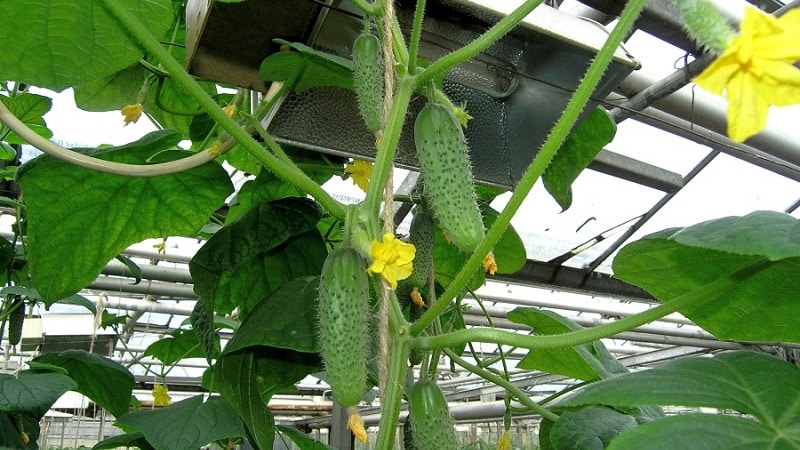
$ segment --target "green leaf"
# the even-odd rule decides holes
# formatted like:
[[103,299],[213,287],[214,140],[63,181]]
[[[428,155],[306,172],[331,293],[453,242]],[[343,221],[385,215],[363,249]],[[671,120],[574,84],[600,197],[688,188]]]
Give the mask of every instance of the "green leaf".
[[[131,65],[140,59],[144,52],[125,30],[100,2],[95,0],[50,0],[37,2],[26,2],[14,1],[0,2],[0,15],[8,25],[0,30],[0,41],[14,44],[4,46],[4,56],[0,61],[0,71],[5,78],[59,91],[69,87],[110,75]],[[120,0],[126,9],[138,18],[156,36],[162,36],[174,19],[169,0]]]
[[123,325],[127,322],[130,317],[127,315],[117,315],[111,314],[104,310],[102,316],[100,327],[105,329],[110,326],[119,325]]
[[115,257],[116,261],[117,260],[126,266],[126,267],[135,280],[132,284],[139,284],[142,280],[142,271],[140,267],[130,258],[124,255],[120,254]]
[[614,261],[614,271],[617,278],[642,287],[663,302],[669,302],[687,295],[699,296],[698,302],[681,309],[681,313],[720,339],[755,341],[775,341],[800,342],[800,305],[797,301],[795,281],[800,274],[800,227],[797,220],[783,213],[757,212],[742,217],[717,219],[681,229],[671,229],[650,235],[623,248]]
[[282,287],[264,301],[259,303],[248,315],[226,347],[226,353],[252,346],[267,346],[292,350],[308,353],[315,353],[319,351],[317,343],[318,317],[318,295],[319,277],[304,277],[292,281]]
[[253,347],[244,350],[223,355],[214,366],[213,381],[214,386],[235,410],[247,429],[248,438],[256,448],[265,449],[272,449],[275,435],[275,425],[273,416],[267,405],[269,397],[262,396],[258,378],[257,358]]
[[301,197],[302,195],[296,188],[280,179],[268,171],[261,171],[254,180],[249,180],[243,184],[236,196],[237,203],[232,205],[226,218],[226,223],[231,223],[235,221],[239,218],[246,212],[256,206],[285,198],[294,197]]
[[335,450],[334,448],[318,441],[306,434],[294,428],[281,425],[277,425],[276,427],[279,432],[289,438],[301,450]]
[[[181,359],[192,358],[205,358],[205,354],[201,345],[198,335],[193,330],[177,329],[158,340],[150,344],[144,352],[142,356],[152,356],[156,358],[166,365],[172,365]],[[217,351],[220,346],[217,341],[216,345]]]
[[111,437],[99,442],[92,447],[92,450],[100,450],[136,447],[142,450],[155,450],[148,442],[141,431],[137,431],[133,432]]
[[611,440],[622,432],[637,427],[637,422],[635,418],[606,407],[588,407],[575,412],[564,412],[554,424],[550,431],[550,442],[555,450],[604,450]]
[[156,450],[194,450],[204,445],[227,438],[243,437],[245,433],[241,423],[236,417],[235,412],[225,400],[217,396],[211,397],[203,403],[203,396],[199,395],[172,404],[164,408],[127,414],[116,421],[120,424],[138,429]]
[[800,447],[800,438],[797,434],[780,436],[762,425],[746,418],[712,414],[686,414],[672,417],[645,424],[624,433],[612,441],[607,450],[638,450],[644,448],[651,450],[671,450],[685,448],[709,450],[752,450],[775,449],[791,449]]
[[[434,250],[433,254],[435,277],[438,282],[445,286],[449,285],[464,265],[469,255],[460,251],[455,245],[448,243],[444,233],[437,223],[434,238]],[[474,290],[479,288],[485,282],[485,273],[483,268],[479,267],[468,283],[468,287]]]
[[[552,349],[533,349],[518,363],[517,367],[522,369],[533,370],[562,375],[581,380],[593,380],[603,377],[606,371],[591,353],[591,344],[583,344],[576,347]],[[536,308],[519,307],[507,313],[507,319],[513,322],[530,326],[536,335],[554,335],[581,330],[581,326],[568,319],[553,312]]]
[[302,276],[319,274],[327,251],[316,226],[322,211],[313,201],[303,198],[286,198],[253,208],[233,223],[224,227],[212,236],[193,258],[189,266],[194,283],[194,290],[206,303],[207,309],[225,315],[238,306],[243,316],[258,303],[288,281]]
[[259,72],[262,78],[267,81],[278,81],[287,82],[298,93],[310,88],[322,86],[336,86],[352,90],[352,62],[344,58],[319,51],[300,43],[292,43],[279,39],[275,39],[276,43],[289,46],[297,52],[290,51],[273,53],[262,62]]
[[128,412],[129,402],[135,382],[133,375],[123,366],[104,357],[81,350],[67,350],[56,354],[46,354],[33,359],[37,362],[56,365],[67,370],[69,375],[77,384],[76,391],[87,396],[96,403],[110,412],[116,417],[120,417]]
[[[509,225],[493,248],[498,274],[511,274],[515,273],[523,267],[527,260],[527,254],[522,239],[511,225]],[[492,226],[500,213],[487,204],[481,202],[479,204],[485,226],[488,230]]]
[[0,374],[0,412],[26,414],[38,419],[42,417],[57,399],[66,392],[77,388],[77,384],[68,376],[55,372],[34,373],[22,370],[17,378],[7,374]]
[[17,285],[7,286],[0,288],[0,295],[5,294],[13,294],[23,296],[35,302],[43,302],[47,309],[55,303],[67,304],[72,305],[81,306],[85,308],[93,314],[97,313],[95,305],[85,297],[78,294],[74,294],[56,301],[50,301],[43,299],[32,280],[19,281]]
[[[16,150],[10,145],[6,142],[0,142],[0,160],[7,161],[12,161],[16,158],[17,154]],[[11,202],[15,202],[12,199]]]
[[653,369],[625,374],[589,385],[578,392],[558,402],[558,406],[580,406],[590,404],[600,404],[624,406],[661,405],[731,409],[751,415],[763,423],[780,431],[800,432],[800,376],[800,368],[766,354],[745,351],[719,353],[712,358],[702,357],[687,357],[666,362]]
[[148,72],[138,63],[137,63],[131,66],[110,75],[81,84],[74,87],[74,96],[76,104],[80,109],[87,111],[110,111],[121,110],[124,106],[139,103],[139,94]]
[[[0,99],[11,112],[22,122],[39,135],[48,139],[52,137],[53,133],[46,126],[43,115],[51,109],[52,101],[49,97],[28,93],[23,93],[13,97],[0,96]],[[14,132],[10,132],[4,139],[8,144],[26,144],[28,143]],[[0,126],[0,130],[6,130],[6,126]]]
[[542,176],[544,186],[564,210],[568,209],[572,202],[572,196],[571,185],[580,174],[592,161],[604,146],[612,141],[616,133],[616,125],[614,121],[605,109],[598,107],[593,110],[583,121],[578,124],[565,141]]
[[[96,278],[108,261],[130,245],[148,238],[196,233],[233,190],[227,172],[214,162],[176,174],[147,178],[134,178],[97,172],[77,167],[48,156],[39,156],[18,169],[18,181],[24,194],[28,215],[28,254],[31,274],[44,300],[49,303],[76,293]],[[92,150],[93,156],[107,160],[130,163],[143,164],[155,154],[174,147],[181,138],[177,132],[168,130],[150,133],[132,144]],[[173,160],[186,156],[181,152],[166,152],[159,155],[159,160]]]
[[[40,432],[39,419],[25,415],[0,412],[0,449],[5,450],[15,449],[38,450],[39,446],[37,444]],[[23,440],[23,431],[28,439],[27,445]]]

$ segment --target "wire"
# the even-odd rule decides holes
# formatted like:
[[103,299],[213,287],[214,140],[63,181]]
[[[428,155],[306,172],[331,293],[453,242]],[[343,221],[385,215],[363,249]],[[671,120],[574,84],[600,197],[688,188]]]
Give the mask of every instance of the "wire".
[[0,121],[26,141],[46,154],[58,159],[84,168],[112,174],[136,177],[152,177],[177,173],[194,168],[214,160],[215,156],[207,149],[179,160],[155,164],[129,164],[102,160],[94,157],[76,152],[61,146],[37,134],[15,116],[4,104],[0,101]]

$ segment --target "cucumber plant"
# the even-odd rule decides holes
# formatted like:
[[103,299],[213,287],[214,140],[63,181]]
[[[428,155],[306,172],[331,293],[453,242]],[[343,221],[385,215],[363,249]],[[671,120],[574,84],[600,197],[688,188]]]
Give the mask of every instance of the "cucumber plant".
[[[522,327],[546,323],[551,335],[527,335],[486,327],[466,327],[457,315],[485,256],[493,249],[501,272],[514,247],[503,244],[511,220],[569,133],[623,38],[627,36],[646,1],[630,0],[563,113],[500,213],[485,222],[477,205],[464,133],[447,99],[429,87],[450,70],[476,56],[518,25],[542,0],[526,0],[471,43],[421,67],[418,56],[426,3],[418,0],[409,35],[401,34],[390,1],[351,1],[365,15],[365,33],[355,41],[352,62],[298,44],[281,41],[287,50],[267,57],[260,72],[279,94],[330,85],[355,91],[364,123],[379,136],[372,175],[363,203],[345,206],[321,187],[330,177],[344,174],[344,161],[282,146],[259,124],[276,109],[278,94],[250,110],[241,97],[217,94],[214,84],[193,79],[173,56],[183,45],[183,2],[152,0],[133,7],[124,1],[99,0],[92,14],[76,16],[66,3],[31,9],[25,2],[0,3],[0,12],[20,26],[0,30],[7,58],[0,59],[2,106],[22,118],[33,132],[22,137],[4,114],[2,155],[23,140],[61,157],[42,118],[50,99],[27,92],[30,85],[57,90],[73,87],[83,108],[102,110],[137,104],[166,128],[127,145],[66,154],[81,167],[49,155],[32,160],[15,173],[25,197],[7,201],[20,217],[13,240],[0,239],[0,262],[7,289],[33,286],[46,307],[84,288],[125,247],[146,238],[202,233],[208,240],[189,265],[199,302],[190,320],[200,338],[184,330],[173,333],[164,353],[188,343],[184,352],[153,355],[172,364],[184,357],[206,357],[213,366],[203,385],[215,395],[176,402],[157,412],[129,412],[134,377],[127,368],[85,352],[42,355],[32,369],[0,377],[0,394],[10,385],[46,394],[33,399],[0,397],[0,447],[33,448],[41,415],[64,391],[77,389],[114,414],[129,433],[98,446],[184,449],[248,440],[257,448],[272,448],[277,432],[307,449],[317,444],[301,433],[276,426],[268,405],[272,394],[285,391],[307,375],[325,370],[337,402],[355,409],[371,384],[380,387],[381,415],[373,445],[380,450],[393,448],[404,394],[410,411],[407,440],[416,448],[458,448],[445,394],[433,380],[441,356],[505,390],[517,410],[543,417],[542,447],[562,449],[576,442],[601,442],[616,449],[639,449],[648,438],[664,439],[664,448],[681,448],[669,439],[691,434],[701,448],[710,441],[702,435],[721,428],[721,420],[692,416],[690,421],[662,417],[655,404],[732,408],[757,419],[744,423],[725,419],[728,449],[752,438],[760,444],[782,439],[797,448],[796,408],[771,393],[774,386],[797,387],[796,367],[739,352],[666,366],[651,375],[628,374],[598,341],[679,311],[713,334],[730,340],[800,342],[796,289],[779,283],[797,278],[796,219],[786,215],[760,214],[659,233],[626,247],[615,260],[616,275],[651,290],[664,304],[618,321],[587,330],[549,312],[519,308],[507,317]],[[389,180],[402,129],[412,126],[424,183],[423,200],[418,199],[410,238],[417,249],[413,267],[393,253],[398,247],[374,247],[385,235],[395,236]],[[541,370],[596,383],[579,394],[545,408],[509,381],[504,345],[531,351],[519,369]],[[218,215],[235,188],[217,158],[257,177],[240,188],[228,218]],[[1,315],[13,344],[24,308],[7,292]],[[223,351],[216,349],[216,328],[224,316],[236,313],[238,327]],[[462,356],[471,341],[498,344],[498,360]],[[437,222],[460,251],[448,262],[433,236]],[[426,292],[425,305],[403,309],[397,296],[415,287]],[[412,125],[408,120],[412,98],[422,92],[429,98]],[[187,138],[199,152],[187,162],[177,144]],[[410,361],[418,377],[406,393]],[[33,30],[22,42],[15,34],[20,27]],[[383,88],[383,80],[397,80],[395,89]],[[439,267],[457,266],[445,279]],[[74,18],[64,23],[47,19],[58,16]],[[64,195],[64,180],[70,180],[70,195]],[[697,380],[680,378],[689,369]],[[209,427],[208,417],[224,417]],[[705,389],[719,393],[710,401]],[[35,32],[42,23],[54,28]],[[113,216],[113,223],[94,219]]]

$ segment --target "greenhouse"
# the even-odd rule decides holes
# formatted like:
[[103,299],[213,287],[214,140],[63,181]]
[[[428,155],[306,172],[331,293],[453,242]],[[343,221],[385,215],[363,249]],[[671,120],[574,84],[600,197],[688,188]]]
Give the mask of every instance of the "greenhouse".
[[0,2],[2,54],[0,58],[0,274],[0,449],[563,450],[800,449],[800,58],[800,0],[45,0]]

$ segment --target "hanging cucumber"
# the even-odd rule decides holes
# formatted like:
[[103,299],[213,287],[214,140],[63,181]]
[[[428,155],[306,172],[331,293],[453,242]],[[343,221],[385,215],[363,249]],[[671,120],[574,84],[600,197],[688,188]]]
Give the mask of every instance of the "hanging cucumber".
[[421,449],[457,450],[457,444],[454,423],[445,398],[439,386],[431,380],[416,382],[409,395],[409,413],[415,447]]
[[319,291],[319,334],[321,355],[334,398],[341,406],[349,409],[350,415],[349,426],[360,440],[365,441],[366,437],[362,422],[355,409],[366,391],[370,309],[369,304],[369,283],[366,262],[357,251],[351,248],[343,247],[331,252],[327,257],[322,269]]
[[374,132],[380,130],[383,126],[384,76],[384,68],[380,38],[366,31],[358,37],[354,42],[352,59],[353,63],[353,80],[360,114],[369,129]]
[[8,317],[8,336],[10,346],[15,346],[20,343],[22,335],[22,331],[25,315],[25,308],[24,301],[20,295],[15,296],[13,301],[10,305],[11,313]]
[[429,275],[433,268],[433,251],[435,236],[435,228],[433,217],[423,208],[417,206],[410,227],[410,243],[414,245],[416,249],[412,273],[409,278],[409,282],[415,287],[427,292]]
[[467,143],[460,124],[451,110],[445,106],[437,103],[428,103],[420,112],[416,119],[414,131],[415,143],[420,167],[424,180],[424,194],[439,223],[448,235],[452,243],[464,252],[473,252],[486,235],[477,201],[468,153]]

